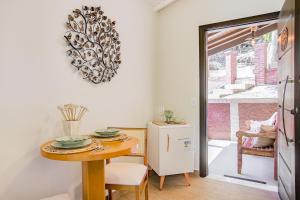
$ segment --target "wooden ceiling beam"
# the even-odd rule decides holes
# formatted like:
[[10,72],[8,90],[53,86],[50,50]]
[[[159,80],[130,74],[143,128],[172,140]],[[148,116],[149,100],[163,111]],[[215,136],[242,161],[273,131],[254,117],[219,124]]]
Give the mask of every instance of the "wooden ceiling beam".
[[[227,40],[217,46],[212,47],[208,47],[208,56],[215,54],[222,51],[233,47],[243,43],[247,40],[246,39],[251,37],[251,32],[247,32],[249,33],[241,35],[238,37],[232,38],[231,40]],[[263,35],[269,32],[273,31],[277,29],[277,23],[273,23],[275,24],[271,24],[258,28],[255,35],[258,37]]]
[[222,31],[218,32],[211,36],[208,36],[208,44],[214,43],[215,42],[225,37],[227,37],[236,33],[244,29],[240,28],[238,29],[231,29],[224,31]]
[[214,35],[220,32],[221,31],[218,31],[214,32],[209,32],[207,35],[208,39],[209,38]]
[[233,40],[233,39],[244,35],[247,34],[251,33],[251,29],[250,27],[248,28],[241,29],[236,31],[231,34],[227,34],[221,35],[221,36],[218,40],[214,40],[208,41],[208,48],[215,48],[213,47],[218,46],[229,41]]

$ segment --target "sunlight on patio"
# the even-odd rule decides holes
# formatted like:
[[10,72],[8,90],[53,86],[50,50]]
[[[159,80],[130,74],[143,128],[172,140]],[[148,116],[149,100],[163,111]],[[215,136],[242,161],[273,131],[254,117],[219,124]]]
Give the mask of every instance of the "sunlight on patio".
[[[237,174],[237,144],[235,141],[221,140],[208,140],[208,151],[209,173],[209,177],[215,179],[238,184],[259,188],[271,191],[277,191],[277,181],[273,179],[274,165],[273,158],[262,157],[246,155],[243,155],[243,167],[242,174]],[[234,176],[237,177],[256,180],[266,182],[266,184],[257,183],[236,179],[225,177],[224,175]]]

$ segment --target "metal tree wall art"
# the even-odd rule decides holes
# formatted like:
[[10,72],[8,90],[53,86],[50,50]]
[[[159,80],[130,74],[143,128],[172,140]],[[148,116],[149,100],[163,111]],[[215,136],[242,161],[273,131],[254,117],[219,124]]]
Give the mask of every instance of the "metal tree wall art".
[[67,53],[72,59],[71,64],[79,70],[84,79],[86,79],[96,84],[110,81],[115,75],[121,63],[120,56],[120,46],[119,35],[115,28],[116,23],[106,17],[100,7],[93,7],[83,6],[82,9],[75,9],[72,14],[68,15],[68,20],[66,23],[67,31],[64,36],[70,48]]

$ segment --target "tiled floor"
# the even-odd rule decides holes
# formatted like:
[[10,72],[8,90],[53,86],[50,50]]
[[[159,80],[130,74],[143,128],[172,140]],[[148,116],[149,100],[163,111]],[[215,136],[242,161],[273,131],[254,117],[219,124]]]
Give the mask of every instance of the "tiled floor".
[[[150,177],[149,194],[149,199],[152,200],[254,200],[279,200],[277,193],[243,186],[214,180],[207,178],[201,178],[197,174],[191,175],[191,186],[185,186],[183,175],[167,176],[165,182],[164,188],[161,192],[158,188],[159,182],[159,178],[157,175],[153,175]],[[134,200],[135,197],[133,192],[117,192],[114,200]]]

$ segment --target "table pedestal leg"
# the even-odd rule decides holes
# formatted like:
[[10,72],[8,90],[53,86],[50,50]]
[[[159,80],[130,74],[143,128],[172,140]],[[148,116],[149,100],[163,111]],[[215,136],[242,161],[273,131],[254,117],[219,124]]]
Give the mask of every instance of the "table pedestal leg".
[[82,174],[83,196],[83,200],[105,200],[105,185],[104,164],[104,160],[99,160],[95,161],[86,161],[82,162]]

